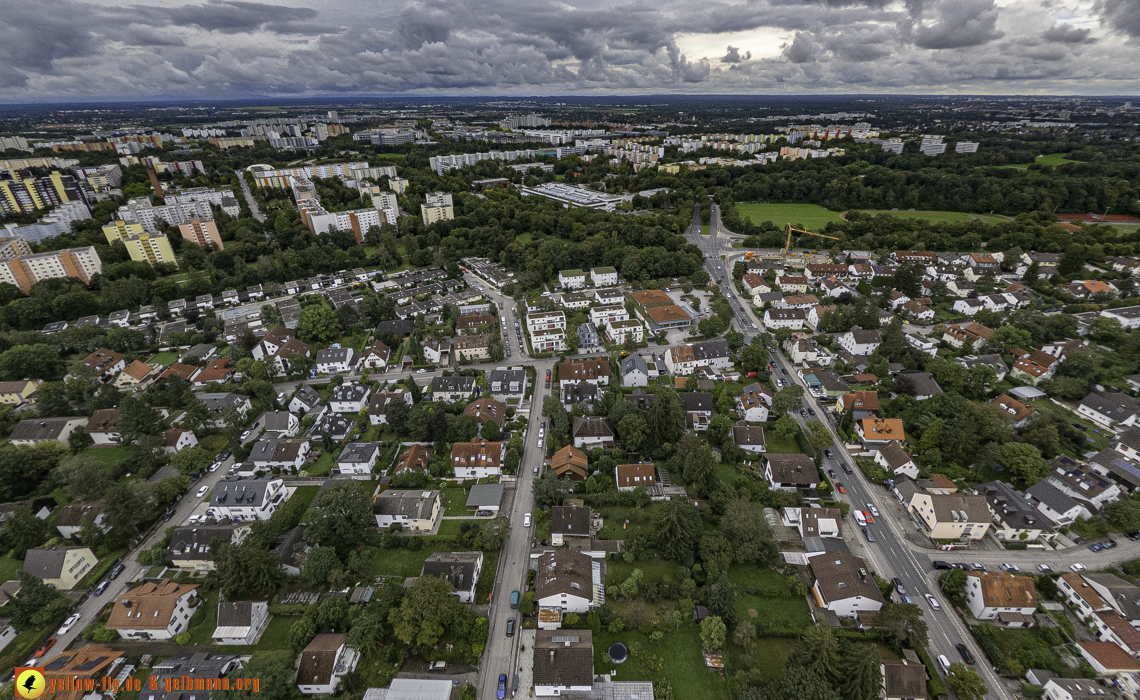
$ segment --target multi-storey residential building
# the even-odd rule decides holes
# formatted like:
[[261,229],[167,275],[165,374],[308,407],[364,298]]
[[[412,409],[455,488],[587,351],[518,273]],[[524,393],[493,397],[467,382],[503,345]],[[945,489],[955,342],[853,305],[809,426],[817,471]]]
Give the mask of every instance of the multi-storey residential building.
[[381,210],[373,208],[366,208],[336,212],[328,212],[314,199],[299,201],[298,206],[303,222],[316,234],[327,233],[331,231],[347,231],[353,233],[358,242],[362,242],[365,235],[372,226],[380,227],[384,223],[395,225],[395,210]]
[[160,582],[147,582],[119,596],[106,623],[107,628],[115,630],[124,638],[130,640],[169,640],[189,628],[189,622],[200,602],[196,584],[180,584],[164,579]]
[[452,445],[451,465],[456,478],[481,478],[500,475],[505,449],[504,443],[498,442],[491,442],[481,438],[477,438],[469,442],[464,443],[458,442]]
[[444,192],[436,192],[425,195],[425,203],[421,204],[421,214],[425,227],[440,221],[454,220],[454,213],[452,195]]
[[724,369],[732,365],[731,354],[725,340],[715,340],[698,343],[672,347],[665,355],[665,364],[672,374],[684,376],[690,374],[698,367],[708,367],[712,369]]
[[35,254],[31,253],[30,248],[22,238],[8,238],[0,242],[0,283],[6,282],[19,288],[27,294],[35,283],[45,279],[72,277],[87,283],[102,270],[102,263],[94,247],[89,247],[59,250]]
[[213,213],[209,200],[180,201],[159,206],[154,206],[148,197],[140,197],[131,200],[117,210],[118,218],[128,222],[140,223],[145,231],[153,234],[159,232],[159,222],[164,222],[172,226],[179,226],[197,218],[203,220],[213,220]]
[[564,289],[573,289],[585,287],[586,285],[587,274],[582,269],[574,269],[570,270],[563,270],[559,272],[559,285]]
[[177,265],[174,253],[167,236],[162,234],[150,234],[144,233],[137,237],[133,237],[123,241],[132,260],[140,262],[147,262],[152,265],[161,263]]
[[590,320],[597,326],[604,326],[612,322],[629,320],[630,317],[628,311],[623,305],[617,304],[597,306],[590,309]]
[[608,324],[606,328],[606,335],[611,342],[621,344],[625,343],[627,339],[635,343],[641,343],[644,339],[644,327],[640,321],[635,319],[620,321],[613,321]]
[[617,284],[618,280],[618,274],[616,268],[607,266],[608,267],[598,267],[591,270],[591,279],[595,287],[603,287]]
[[216,223],[212,221],[204,221],[195,217],[187,223],[179,226],[179,231],[184,239],[192,241],[201,247],[205,247],[210,244],[214,245],[219,251],[225,248],[221,238]]
[[83,201],[84,197],[78,183],[72,176],[53,171],[48,176],[37,178],[16,176],[11,179],[0,180],[0,213],[27,213],[73,201]]

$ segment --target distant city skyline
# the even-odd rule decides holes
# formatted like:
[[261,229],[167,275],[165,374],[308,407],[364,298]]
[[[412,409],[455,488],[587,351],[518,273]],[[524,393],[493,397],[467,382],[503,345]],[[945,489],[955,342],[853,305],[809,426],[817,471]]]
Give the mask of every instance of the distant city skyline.
[[1140,8],[1135,0],[862,0],[758,0],[744,4],[716,0],[697,4],[675,0],[576,0],[555,4],[512,0],[361,3],[350,0],[263,2],[128,3],[123,0],[0,0],[0,60],[0,102],[113,99],[282,97],[376,95],[584,95],[597,94],[902,93],[1140,95]]

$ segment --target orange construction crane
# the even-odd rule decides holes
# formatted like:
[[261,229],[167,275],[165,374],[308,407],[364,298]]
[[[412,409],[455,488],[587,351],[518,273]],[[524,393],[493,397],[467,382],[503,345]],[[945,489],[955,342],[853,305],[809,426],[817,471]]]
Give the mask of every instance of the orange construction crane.
[[784,257],[788,255],[792,241],[792,233],[795,232],[833,240],[840,240],[839,238],[819,233],[793,228],[789,222],[787,225],[787,235],[785,248],[783,252]]

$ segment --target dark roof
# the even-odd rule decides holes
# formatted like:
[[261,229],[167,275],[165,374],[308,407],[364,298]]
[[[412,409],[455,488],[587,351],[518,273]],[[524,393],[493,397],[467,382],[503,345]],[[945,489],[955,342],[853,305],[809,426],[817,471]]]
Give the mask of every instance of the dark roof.
[[330,396],[330,401],[358,401],[366,397],[370,391],[370,387],[357,383],[343,384],[334,388]]
[[217,627],[248,627],[252,625],[252,614],[255,601],[220,601],[218,605],[217,618]]
[[27,551],[23,566],[23,571],[43,579],[52,579],[59,578],[63,570],[66,555],[69,550],[78,548],[58,548],[54,549],[32,549]]
[[473,391],[475,386],[475,379],[472,377],[453,376],[449,377],[433,377],[431,384],[431,389],[432,393],[441,392],[463,392],[468,393]]
[[579,536],[589,536],[591,512],[589,507],[555,506],[552,508],[551,523],[551,534],[565,534]]
[[1080,403],[1112,420],[1123,421],[1140,411],[1140,401],[1120,392],[1089,393]]
[[598,386],[587,381],[583,381],[575,383],[569,384],[561,389],[563,404],[569,404],[588,403],[597,400],[600,392]]
[[422,569],[421,576],[435,576],[445,579],[458,591],[471,591],[476,584],[476,572],[482,555],[478,552],[435,552],[426,559]]
[[629,394],[624,395],[624,400],[634,403],[639,409],[648,410],[652,403],[654,396],[642,388],[638,388]]
[[733,436],[734,442],[738,445],[766,445],[765,439],[764,430],[761,426],[749,426],[742,421],[733,425]]
[[646,360],[638,354],[634,353],[621,360],[621,371],[623,376],[627,375],[636,370],[640,370],[643,374],[648,374],[648,368]]
[[201,652],[188,656],[173,657],[154,665],[150,673],[158,679],[158,690],[150,690],[147,683],[143,683],[143,688],[139,696],[140,700],[209,700],[210,691],[173,690],[169,692],[163,692],[164,683],[162,679],[181,676],[189,676],[195,678],[221,678],[235,668],[241,668],[240,656],[231,654],[212,654]]
[[301,685],[323,685],[329,683],[333,674],[338,649],[347,642],[347,634],[330,634],[326,633],[317,635],[302,652],[298,668],[297,683]]
[[320,404],[320,396],[318,392],[310,386],[306,385],[303,385],[293,398],[300,400],[302,402],[311,408]]
[[[824,600],[830,602],[859,596],[884,603],[884,599],[873,579],[868,566],[861,558],[840,553],[829,553],[811,558],[810,566]],[[868,573],[861,574],[860,569]]]
[[581,437],[613,437],[614,433],[608,424],[608,420],[603,417],[574,417],[573,421],[572,436],[576,438]]
[[54,439],[58,439],[66,426],[70,421],[83,420],[83,417],[59,417],[57,418],[42,418],[23,420],[18,423],[11,434],[10,440],[14,441],[27,440],[36,441]]
[[[595,565],[604,566],[604,561],[596,561],[583,552],[560,548],[554,551],[546,552],[539,556],[536,562],[535,595],[538,600],[554,595],[564,594],[593,599],[593,569]],[[604,569],[600,572],[604,581]]]
[[1047,527],[1050,523],[1042,517],[1039,512],[1025,497],[1006,482],[996,481],[991,481],[975,487],[980,494],[984,496],[991,509],[1010,527],[1016,529],[1034,529]]
[[379,448],[379,442],[354,442],[346,445],[337,460],[338,463],[359,462],[365,462],[370,460],[372,456]]
[[471,487],[465,506],[469,508],[480,508],[490,506],[498,507],[501,503],[504,491],[504,485],[501,483],[483,484],[476,484]]
[[232,538],[236,526],[231,525],[205,526],[183,527],[176,529],[172,535],[170,544],[167,550],[167,555],[170,560],[196,560],[207,561],[212,560],[211,543],[214,539],[221,539],[228,543]]
[[775,483],[812,485],[819,482],[818,472],[813,459],[802,454],[766,454],[772,473],[772,478]]
[[1027,495],[1047,506],[1058,513],[1064,513],[1079,503],[1051,482],[1044,480],[1035,484],[1026,490]]
[[915,396],[924,396],[942,394],[943,391],[929,372],[902,372],[895,376],[894,381],[897,391]]
[[533,673],[534,686],[592,686],[594,663],[592,640],[592,632],[588,630],[563,630],[538,630],[534,644]]
[[714,411],[714,401],[711,393],[701,392],[679,392],[678,396],[683,407],[686,412],[695,412]]
[[900,663],[890,663],[884,664],[884,684],[886,697],[893,697],[913,699],[923,698],[927,696],[926,682],[927,678],[925,666],[921,664],[908,663],[904,660]]
[[211,506],[243,505],[249,507],[259,506],[264,502],[269,485],[277,480],[267,478],[235,482],[219,482],[214,488],[211,498]]

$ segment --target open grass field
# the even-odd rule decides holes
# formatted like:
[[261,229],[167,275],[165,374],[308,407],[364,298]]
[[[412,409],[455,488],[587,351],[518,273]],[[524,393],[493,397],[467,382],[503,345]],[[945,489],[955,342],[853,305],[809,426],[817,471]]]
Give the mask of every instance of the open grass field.
[[[700,698],[708,700],[722,700],[729,697],[725,678],[706,669],[701,649],[699,627],[691,626],[667,633],[660,645],[652,645],[646,637],[637,632],[631,631],[614,634],[604,631],[594,637],[595,673],[600,674],[616,670],[615,680],[621,681],[650,680],[659,677],[672,686],[675,698]],[[602,658],[611,644],[619,641],[627,645],[637,644],[663,661],[662,670],[658,675],[645,675],[640,672],[637,664],[632,658],[619,665],[606,665]]]
[[178,360],[178,356],[176,352],[162,352],[151,356],[146,362],[151,365],[160,364],[164,366],[169,366]]
[[[1081,161],[1076,161],[1065,158],[1063,153],[1056,153],[1037,157],[1036,164],[1046,165],[1055,167],[1069,163],[1075,163]],[[1005,167],[1027,170],[1030,164],[1015,164],[1004,166]]]
[[737,203],[735,206],[740,215],[748,217],[753,223],[758,225],[766,221],[771,221],[779,227],[783,228],[788,223],[792,223],[794,227],[810,230],[820,230],[828,223],[842,221],[838,213],[830,211],[821,206],[812,204],[747,204]]
[[419,576],[422,570],[424,561],[435,551],[451,551],[455,548],[451,542],[436,546],[431,539],[423,539],[424,547],[418,550],[412,550],[405,548],[378,551],[373,554],[371,562],[373,575],[378,575],[408,577]]
[[529,232],[525,232],[517,235],[515,240],[521,244],[524,244],[530,241],[533,235]]
[[960,212],[940,211],[914,211],[892,210],[858,210],[863,213],[873,215],[888,215],[894,217],[928,221],[932,223],[950,223],[974,220],[978,220],[990,223],[996,223],[1002,220],[998,217],[982,214],[976,214]]

